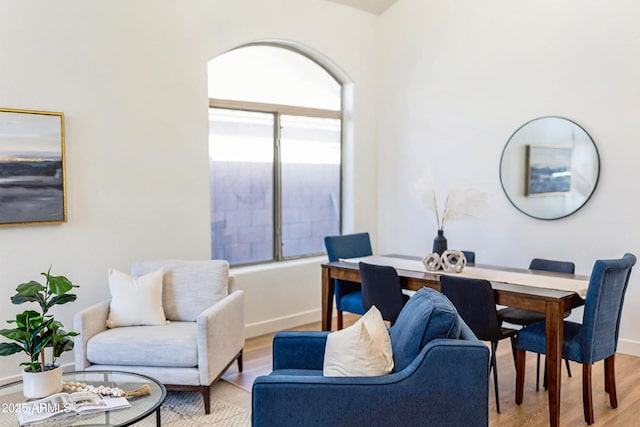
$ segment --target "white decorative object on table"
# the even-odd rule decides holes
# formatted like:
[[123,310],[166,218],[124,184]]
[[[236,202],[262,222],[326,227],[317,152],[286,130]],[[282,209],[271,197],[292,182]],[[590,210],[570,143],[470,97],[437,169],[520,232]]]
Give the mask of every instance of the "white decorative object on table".
[[110,387],[103,385],[93,385],[80,382],[64,382],[62,388],[63,391],[68,393],[79,392],[89,392],[99,394],[103,396],[118,397],[135,397],[150,394],[151,390],[150,386],[146,383],[137,389],[125,392],[120,387]]
[[466,265],[467,261],[465,256],[462,251],[454,250],[447,250],[442,254],[441,261],[443,269],[448,272],[452,272],[459,273],[463,270]]
[[442,266],[441,261],[440,255],[436,253],[429,253],[422,259],[422,263],[423,263],[427,271],[436,271],[440,270]]

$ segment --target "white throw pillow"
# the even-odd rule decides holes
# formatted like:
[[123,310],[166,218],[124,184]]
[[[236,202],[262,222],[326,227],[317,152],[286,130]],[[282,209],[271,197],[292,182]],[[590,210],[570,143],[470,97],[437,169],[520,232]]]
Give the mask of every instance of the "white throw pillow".
[[345,329],[328,334],[325,349],[323,369],[323,376],[376,376],[388,374],[394,366],[391,343],[386,325],[378,309],[374,306],[353,325]]
[[108,278],[111,295],[110,310],[106,325],[110,328],[126,326],[155,325],[161,325],[167,323],[162,303],[163,270],[157,270],[136,278],[115,269],[109,269]]

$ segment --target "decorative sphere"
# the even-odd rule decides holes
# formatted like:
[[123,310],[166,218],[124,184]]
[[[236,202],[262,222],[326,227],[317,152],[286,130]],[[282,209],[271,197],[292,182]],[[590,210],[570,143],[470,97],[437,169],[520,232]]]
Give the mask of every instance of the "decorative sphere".
[[446,250],[442,255],[441,260],[444,271],[459,273],[463,270],[466,265],[467,261],[465,256],[463,252],[456,250]]
[[424,257],[422,261],[427,271],[436,271],[440,270],[442,264],[441,263],[441,259],[439,254],[435,253],[429,253]]

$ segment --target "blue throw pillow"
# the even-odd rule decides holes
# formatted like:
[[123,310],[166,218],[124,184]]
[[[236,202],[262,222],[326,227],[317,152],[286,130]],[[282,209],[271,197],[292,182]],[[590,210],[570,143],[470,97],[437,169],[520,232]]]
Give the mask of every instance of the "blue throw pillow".
[[408,366],[415,358],[424,346],[430,341],[437,338],[459,338],[460,332],[459,318],[456,310],[452,303],[441,293],[429,288],[422,288],[411,297],[400,313],[393,327],[389,329],[395,365],[394,371],[399,372]]

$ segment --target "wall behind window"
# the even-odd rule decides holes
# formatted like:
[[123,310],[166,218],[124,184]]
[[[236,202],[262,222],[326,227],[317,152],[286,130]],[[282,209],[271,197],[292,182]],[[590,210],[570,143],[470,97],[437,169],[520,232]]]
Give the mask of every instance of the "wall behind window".
[[[151,0],[98,2],[61,1],[29,3],[0,0],[0,39],[5,41],[0,52],[0,103],[5,107],[65,112],[68,198],[68,224],[48,226],[27,226],[0,229],[0,310],[7,318],[19,310],[8,301],[17,284],[36,278],[52,264],[54,273],[64,273],[80,285],[78,302],[62,306],[56,311],[68,328],[76,311],[108,297],[106,276],[109,266],[128,271],[131,260],[155,258],[206,259],[210,258],[210,231],[206,61],[237,45],[266,38],[295,40],[312,47],[334,60],[354,81],[354,96],[358,111],[350,118],[355,141],[348,154],[355,163],[347,189],[352,196],[350,226],[375,231],[375,195],[357,190],[375,183],[375,75],[373,71],[375,16],[322,1],[270,0],[236,1],[192,1],[187,8],[180,2]],[[250,330],[254,324],[268,328],[319,318],[320,261],[298,266],[303,270],[295,274],[265,274],[259,271],[244,272],[237,284],[247,291],[245,319]],[[10,357],[0,363],[0,382],[19,374],[21,357]],[[61,361],[71,363],[70,354]],[[272,298],[265,302],[264,291]]]

